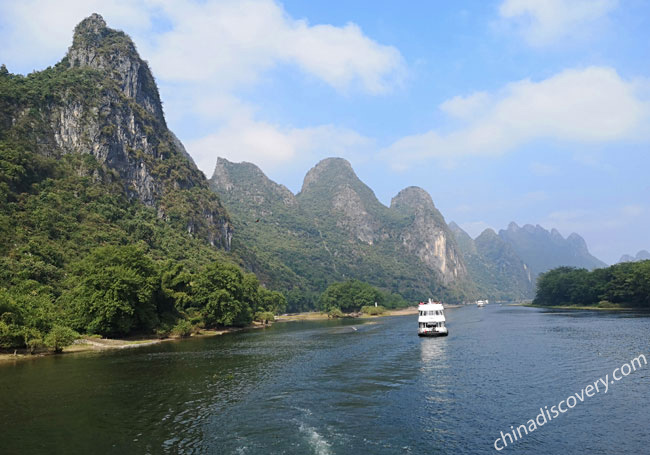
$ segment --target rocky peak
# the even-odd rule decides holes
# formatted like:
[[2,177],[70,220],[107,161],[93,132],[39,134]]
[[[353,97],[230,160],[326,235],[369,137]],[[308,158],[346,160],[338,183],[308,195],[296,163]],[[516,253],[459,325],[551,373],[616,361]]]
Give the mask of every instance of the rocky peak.
[[283,185],[278,184],[269,179],[257,165],[248,162],[234,163],[224,158],[218,157],[213,175],[210,180],[210,187],[219,194],[232,193],[230,199],[235,198],[239,200],[253,200],[258,205],[262,206],[266,204],[279,202],[287,206],[296,206],[297,202],[292,192]]
[[350,163],[346,160],[342,158],[331,157],[322,160],[313,167],[306,175],[303,182],[301,193],[307,192],[318,187],[327,186],[334,186],[339,184],[352,183],[361,183],[354,171]]
[[571,233],[566,240],[575,250],[581,254],[589,254],[587,245],[585,240],[581,236],[576,233]]
[[513,232],[520,230],[520,228],[516,222],[510,222],[507,228],[508,231]]
[[432,219],[435,224],[446,227],[446,223],[441,213],[437,210],[429,193],[420,187],[412,186],[400,191],[391,201],[390,208],[406,214],[420,214]]
[[424,209],[435,210],[435,206],[431,197],[430,194],[420,187],[412,186],[402,190],[393,198],[392,198],[390,207],[396,209],[407,209],[422,210]]
[[[560,240],[564,240],[564,238],[558,230],[554,228],[552,228],[550,234],[553,239]],[[580,237],[576,235],[578,234],[574,234],[578,237]],[[578,240],[582,240],[581,238]]]
[[132,99],[150,113],[160,122],[165,123],[161,102],[155,81],[147,63],[140,58],[133,42],[124,32],[108,28],[101,15],[95,13],[79,23],[75,28],[72,46],[69,48],[66,60],[70,67],[87,67],[104,72],[114,81],[125,96]]
[[408,251],[416,254],[421,261],[433,270],[437,270],[445,283],[449,283],[466,277],[466,269],[457,246],[454,235],[450,230],[441,213],[437,210],[429,193],[420,187],[411,186],[400,191],[391,201],[390,209],[396,214],[403,216],[410,220],[403,230],[398,234],[402,244]]
[[539,225],[526,224],[520,229],[513,228],[512,222],[507,230],[499,230],[499,235],[505,242],[510,244],[516,253],[531,269],[535,277],[542,273],[559,266],[567,266],[582,267],[591,269],[604,266],[604,263],[591,255],[584,240],[578,234],[572,234],[566,240],[557,229],[547,230]]
[[44,87],[36,85],[34,90],[46,90],[41,97],[27,97],[7,107],[10,124],[6,126],[16,132],[29,131],[37,150],[44,155],[57,157],[67,154],[92,155],[98,164],[110,172],[92,175],[97,179],[116,180],[123,185],[125,195],[153,208],[158,216],[213,244],[229,248],[232,230],[227,214],[215,194],[210,191],[204,175],[195,165],[176,136],[167,128],[156,84],[147,64],[139,57],[134,44],[125,33],[108,28],[101,15],[93,14],[77,25],[71,45],[66,56],[60,63],[41,72],[47,80],[72,82]]
[[484,240],[494,240],[499,239],[497,240],[502,241],[501,239],[495,231],[491,228],[486,228],[476,239],[476,241],[479,241],[479,239]]
[[363,242],[371,244],[378,238],[383,237],[384,234],[380,232],[381,220],[388,210],[376,197],[373,191],[359,179],[347,160],[340,158],[328,158],[319,162],[305,176],[301,192],[296,196],[302,206],[308,210],[315,219],[331,218],[335,219],[338,227],[348,232]]

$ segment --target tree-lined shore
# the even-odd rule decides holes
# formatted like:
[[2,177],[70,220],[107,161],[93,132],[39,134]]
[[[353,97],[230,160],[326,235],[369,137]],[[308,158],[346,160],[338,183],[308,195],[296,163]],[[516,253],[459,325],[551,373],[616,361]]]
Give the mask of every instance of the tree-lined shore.
[[560,267],[549,271],[541,275],[537,283],[537,290],[533,305],[540,306],[567,307],[582,307],[592,309],[617,309],[621,308],[650,309],[650,260],[645,261],[621,263],[612,266],[591,271],[569,267]]

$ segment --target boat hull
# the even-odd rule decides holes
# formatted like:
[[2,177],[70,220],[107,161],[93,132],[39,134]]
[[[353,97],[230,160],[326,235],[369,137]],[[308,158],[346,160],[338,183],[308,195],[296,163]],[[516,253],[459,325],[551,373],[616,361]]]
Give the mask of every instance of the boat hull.
[[448,331],[444,332],[420,332],[419,331],[418,336],[423,337],[439,337],[448,336]]

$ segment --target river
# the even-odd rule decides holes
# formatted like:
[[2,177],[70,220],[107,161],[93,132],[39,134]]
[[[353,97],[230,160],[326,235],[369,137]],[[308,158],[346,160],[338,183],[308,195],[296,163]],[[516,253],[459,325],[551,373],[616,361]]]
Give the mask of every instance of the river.
[[[555,405],[606,375],[642,353],[650,359],[650,314],[628,312],[555,311],[490,304],[484,308],[464,307],[446,310],[449,337],[427,339],[417,338],[417,315],[358,320],[308,321],[273,324],[272,328],[172,342],[130,350],[55,356],[0,365],[0,454],[72,454],[76,453],[127,454],[464,454],[497,453],[493,444],[501,433],[537,417],[541,407]],[[650,366],[644,366],[585,400],[508,445],[502,453],[647,453],[650,446],[649,416]]]

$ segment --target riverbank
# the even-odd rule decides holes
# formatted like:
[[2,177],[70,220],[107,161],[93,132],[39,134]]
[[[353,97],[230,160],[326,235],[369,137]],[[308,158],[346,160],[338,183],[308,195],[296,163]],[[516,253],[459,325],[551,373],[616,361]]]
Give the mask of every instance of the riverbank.
[[644,309],[632,307],[622,307],[618,306],[612,307],[585,306],[559,305],[548,306],[544,305],[523,304],[519,305],[520,306],[545,309],[568,310],[580,310],[603,311],[639,311]]
[[193,338],[217,336],[249,329],[263,328],[265,325],[254,321],[251,325],[244,327],[232,327],[216,330],[203,330],[199,333],[193,334],[188,337],[182,337],[154,338],[120,339],[98,338],[90,336],[85,336],[77,340],[71,345],[64,348],[62,353],[55,353],[51,351],[44,351],[31,354],[26,350],[18,350],[14,353],[0,353],[0,364],[8,362],[40,358],[55,355],[74,354],[92,352],[98,352],[110,350],[128,349],[137,348],[159,344],[164,342],[179,341],[192,337]]
[[[325,320],[330,318],[328,313],[320,312],[305,312],[301,313],[287,314],[275,317],[275,322],[283,322],[307,320]],[[374,315],[354,313],[344,315],[343,318],[371,318],[391,316],[412,315],[416,315],[418,311],[417,305],[411,307],[388,310],[380,314]]]
[[[171,337],[161,339],[148,337],[143,338],[117,339],[100,338],[85,336],[75,341],[75,343],[63,349],[63,352],[56,355],[73,354],[145,347],[165,342],[177,341],[189,338]],[[55,353],[50,351],[44,351],[31,354],[24,349],[11,353],[0,353],[0,364],[15,361],[34,359],[55,355]],[[215,330],[203,330],[197,334],[193,334],[189,337],[208,337],[217,336],[249,329],[263,328],[269,326],[258,322],[254,322],[250,325],[245,327],[234,327]],[[275,317],[275,322],[283,322],[307,320],[325,320],[329,317],[327,313],[315,312],[306,312],[302,313],[290,314]],[[416,315],[418,311],[417,306],[390,310],[378,315],[357,314],[344,316],[352,318],[373,318],[389,316]],[[447,307],[454,308],[454,304]]]

